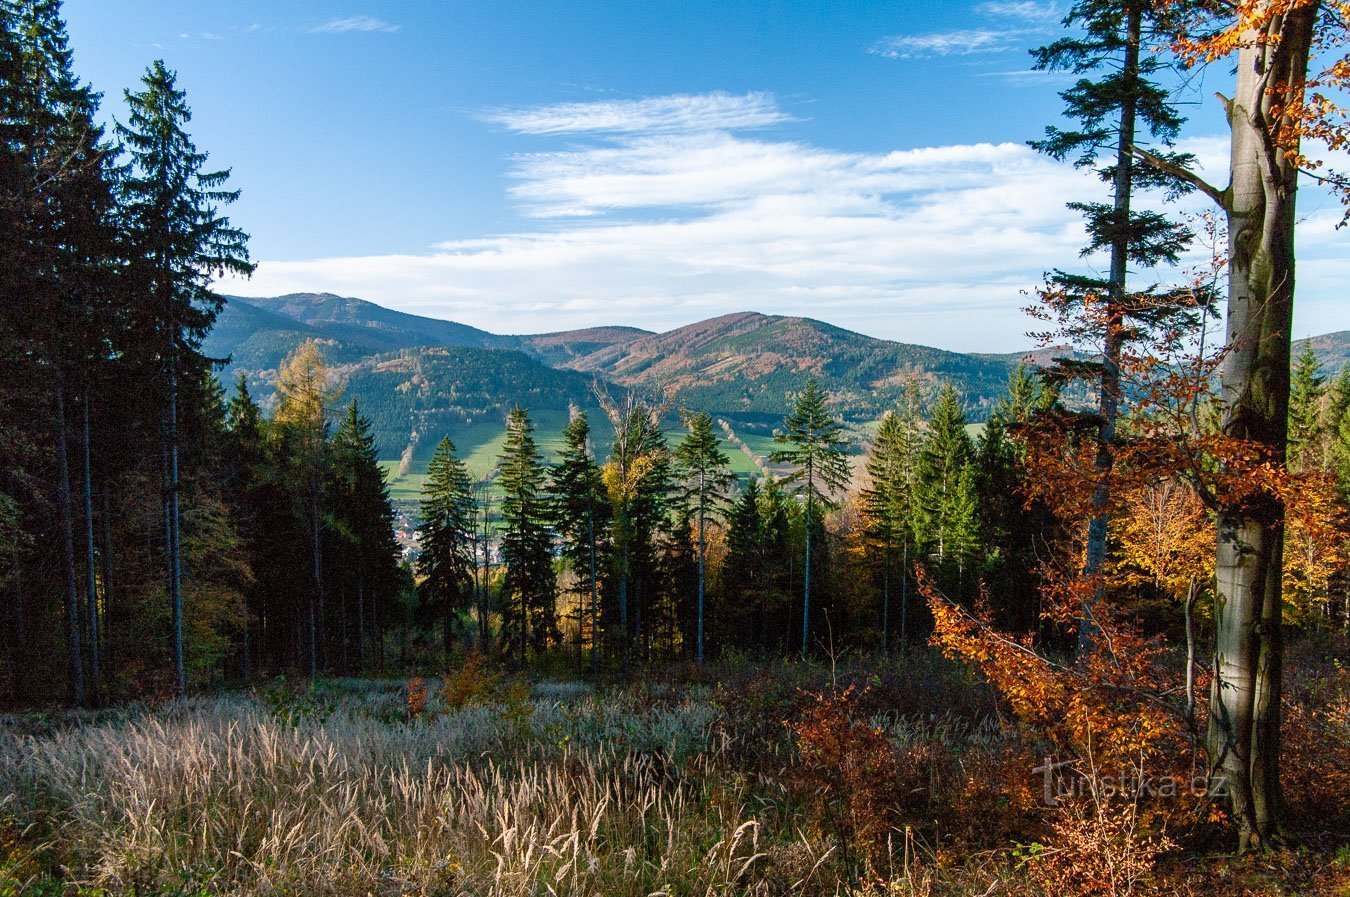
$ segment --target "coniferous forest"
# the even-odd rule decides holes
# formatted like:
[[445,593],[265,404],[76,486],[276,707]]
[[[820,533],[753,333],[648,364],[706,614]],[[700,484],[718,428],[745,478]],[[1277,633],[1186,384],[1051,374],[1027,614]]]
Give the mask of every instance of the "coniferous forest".
[[[1081,0],[1063,10],[1062,36],[1031,51],[1034,71],[1067,74],[1058,123],[1027,122],[1035,153],[1091,173],[1095,189],[1070,203],[1088,241],[1025,297],[1038,350],[1015,364],[973,359],[968,386],[921,364],[866,371],[866,400],[842,369],[776,346],[772,401],[688,372],[621,381],[571,359],[640,343],[646,331],[547,337],[457,350],[370,346],[300,331],[240,361],[209,351],[229,279],[254,273],[249,235],[230,216],[246,184],[193,136],[192,101],[169,62],[155,59],[115,101],[81,78],[59,0],[0,0],[0,894],[953,894],[1346,893],[1350,872],[1350,369],[1293,339],[1298,188],[1345,201],[1347,9],[1314,0],[1226,4]],[[1188,104],[1176,74],[1203,71],[1222,86],[1232,161],[1216,183],[1186,148]],[[437,412],[418,404],[429,383],[421,351],[446,383]]]

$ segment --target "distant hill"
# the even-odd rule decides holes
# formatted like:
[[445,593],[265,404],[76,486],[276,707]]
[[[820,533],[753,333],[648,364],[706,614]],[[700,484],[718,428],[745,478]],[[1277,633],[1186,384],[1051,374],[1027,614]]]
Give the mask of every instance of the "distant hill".
[[431,451],[441,436],[476,429],[502,430],[508,412],[516,403],[529,409],[536,422],[561,429],[571,407],[595,411],[597,404],[594,376],[552,368],[520,351],[447,346],[414,348],[369,357],[335,368],[347,402],[355,397],[363,413],[371,419],[382,458],[397,458],[411,445],[417,458]]
[[504,349],[522,351],[552,366],[649,333],[637,328],[615,326],[533,335],[497,335],[463,324],[399,312],[365,300],[324,293],[300,293],[268,298],[229,297],[204,347],[211,357],[230,358],[229,368],[248,371],[273,370],[286,355],[307,338],[320,341],[331,361],[349,361],[372,354],[405,348],[439,346]]
[[1295,358],[1306,344],[1311,344],[1322,367],[1328,375],[1335,376],[1350,360],[1350,331],[1339,331],[1296,341],[1293,348]]
[[664,389],[673,400],[722,416],[776,421],[786,411],[789,393],[799,389],[806,376],[815,376],[828,391],[837,413],[857,421],[873,420],[894,404],[904,384],[911,382],[930,395],[944,379],[953,381],[965,395],[968,411],[975,417],[983,417],[1002,392],[1009,373],[1018,361],[1018,356],[971,355],[874,338],[808,318],[739,313],[710,319],[663,333],[638,337],[566,362],[567,367],[597,373],[624,386],[650,392]]
[[[751,462],[771,449],[768,432],[778,424],[807,375],[816,376],[829,393],[834,410],[861,431],[896,402],[903,384],[914,383],[929,397],[945,379],[961,388],[971,420],[981,421],[1002,394],[1008,374],[1018,363],[1046,364],[1059,352],[1053,349],[1003,354],[967,354],[874,338],[812,319],[746,312],[721,316],[659,334],[620,325],[534,335],[499,335],[462,324],[398,312],[364,300],[323,293],[300,293],[270,298],[230,298],[205,344],[208,355],[231,359],[224,376],[248,372],[258,394],[268,402],[275,369],[303,339],[318,339],[348,398],[355,397],[373,421],[382,456],[392,463],[406,455],[403,471],[418,471],[442,435],[451,434],[464,454],[486,470],[500,441],[506,411],[516,403],[526,406],[539,424],[541,445],[553,446],[572,406],[590,410],[598,447],[607,444],[606,427],[596,405],[597,385],[617,396],[629,390],[714,414],[748,448],[731,450]],[[1329,374],[1350,360],[1349,331],[1310,339]]]

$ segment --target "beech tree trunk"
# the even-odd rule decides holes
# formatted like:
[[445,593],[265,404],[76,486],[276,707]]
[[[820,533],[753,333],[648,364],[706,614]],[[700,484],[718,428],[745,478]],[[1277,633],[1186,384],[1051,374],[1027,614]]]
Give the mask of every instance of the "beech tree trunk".
[[[1297,170],[1273,140],[1270,85],[1285,84],[1301,89],[1305,77],[1317,3],[1275,17],[1265,30],[1277,40],[1250,38],[1239,52],[1235,96],[1229,106],[1232,180],[1225,199],[1229,230],[1227,353],[1221,373],[1222,425],[1226,435],[1256,445],[1277,465],[1285,461],[1290,380],[1292,303],[1295,271],[1294,242]],[[1263,491],[1240,502],[1230,502],[1219,508],[1217,528],[1214,672],[1208,738],[1213,789],[1227,795],[1239,830],[1239,850],[1265,849],[1279,840],[1282,795],[1279,782],[1282,639],[1281,573],[1283,556],[1284,510],[1280,497]]]

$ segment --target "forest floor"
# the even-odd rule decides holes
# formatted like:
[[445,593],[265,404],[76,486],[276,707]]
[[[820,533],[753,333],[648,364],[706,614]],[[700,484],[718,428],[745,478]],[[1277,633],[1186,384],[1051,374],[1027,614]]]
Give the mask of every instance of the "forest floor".
[[475,665],[444,680],[327,680],[303,685],[280,680],[248,690],[160,705],[0,716],[0,894],[637,895],[1035,894],[1112,893],[1350,894],[1350,835],[1329,818],[1296,849],[1251,859],[1226,856],[1219,841],[1149,852],[1118,830],[1081,832],[1092,851],[1114,850],[1134,872],[1092,880],[1063,875],[1065,847],[1052,840],[1064,811],[1041,802],[1035,749],[999,709],[988,687],[961,669],[923,650],[903,660],[824,666],[743,663],[672,672],[631,686],[595,688],[581,681],[524,681]]

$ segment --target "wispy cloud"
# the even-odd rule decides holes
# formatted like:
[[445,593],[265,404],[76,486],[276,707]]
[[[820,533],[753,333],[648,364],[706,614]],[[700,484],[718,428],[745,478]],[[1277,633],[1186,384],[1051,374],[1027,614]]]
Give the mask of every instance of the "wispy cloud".
[[[264,296],[304,290],[329,290],[503,332],[556,330],[606,323],[630,323],[661,330],[727,311],[749,309],[813,316],[879,336],[969,350],[1013,350],[1024,344],[1023,294],[1045,271],[1074,261],[1085,241],[1080,217],[1064,203],[1098,195],[1104,188],[1092,175],[1035,153],[1020,143],[946,145],[887,152],[846,152],[796,141],[733,132],[736,116],[711,117],[675,129],[666,115],[614,116],[611,103],[573,104],[568,128],[537,130],[558,116],[557,107],[515,111],[521,133],[567,134],[568,147],[512,156],[510,193],[527,214],[547,223],[505,234],[436,244],[425,253],[263,262],[251,281],[223,285],[225,291]],[[1221,140],[1189,148],[1222,167]],[[783,114],[770,99],[759,110],[764,118]],[[652,98],[644,109],[664,108],[665,98]]]
[[989,0],[974,7],[977,13],[991,17],[1017,20],[1034,24],[1049,24],[1058,21],[1062,16],[1059,5],[1053,2],[1045,3],[1032,2],[1032,0]]
[[373,32],[392,33],[398,31],[400,26],[369,15],[357,15],[346,17],[338,17],[308,29],[309,33],[320,34],[335,34],[356,32],[375,33]]
[[958,56],[1000,53],[1028,46],[1028,38],[1055,26],[1061,16],[1057,2],[1036,2],[1032,0],[986,0],[975,7],[976,14],[991,21],[989,26],[930,33],[893,35],[882,38],[868,48],[871,54],[893,59]]
[[679,94],[631,100],[565,103],[520,109],[493,109],[482,112],[479,118],[519,133],[542,135],[589,133],[606,133],[610,134],[755,129],[794,120],[791,116],[779,109],[772,94],[757,92],[739,95],[720,92],[701,94]]
[[926,57],[961,56],[1010,50],[1022,45],[1022,32],[1015,30],[977,29],[964,29],[954,31],[924,34],[888,36],[878,41],[869,48],[869,53],[891,59],[906,59]]

